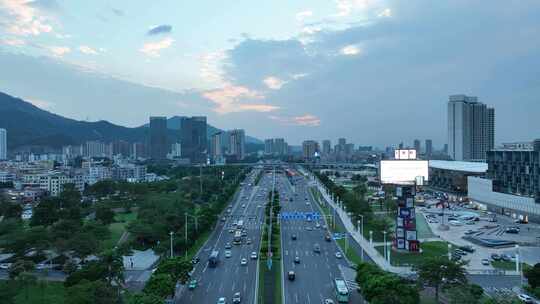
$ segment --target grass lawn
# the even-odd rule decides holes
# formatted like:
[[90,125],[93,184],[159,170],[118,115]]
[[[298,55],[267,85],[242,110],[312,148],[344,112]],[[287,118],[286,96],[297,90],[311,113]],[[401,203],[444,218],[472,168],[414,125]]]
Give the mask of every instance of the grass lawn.
[[[398,252],[391,250],[391,264],[395,266],[411,266],[417,264],[426,258],[430,257],[441,256],[447,256],[448,252],[448,243],[441,241],[434,241],[432,242],[426,242],[421,244],[422,253]],[[378,251],[384,256],[384,246],[377,246],[376,249]]]
[[[504,270],[515,271],[515,269],[516,263],[511,261],[504,261],[501,260],[497,261],[492,261],[491,264],[494,268]],[[523,270],[525,270],[531,267],[531,266],[525,263],[521,263],[521,266]]]
[[419,239],[422,239],[435,237],[431,229],[423,216],[417,216],[416,219],[416,224],[418,236]]
[[[65,290],[63,283],[59,282],[39,282],[32,286],[27,289],[23,288],[17,291],[17,294],[14,298],[14,304],[40,304],[47,303],[64,304]],[[4,288],[7,282],[0,282],[1,287]],[[4,299],[0,299],[0,303],[4,303],[1,301]]]
[[107,249],[111,249],[116,245],[123,234],[126,230],[126,227],[128,223],[136,219],[138,213],[134,212],[128,213],[119,213],[115,215],[115,222],[109,225],[109,229],[111,233],[111,235],[109,239],[103,241],[103,247]]

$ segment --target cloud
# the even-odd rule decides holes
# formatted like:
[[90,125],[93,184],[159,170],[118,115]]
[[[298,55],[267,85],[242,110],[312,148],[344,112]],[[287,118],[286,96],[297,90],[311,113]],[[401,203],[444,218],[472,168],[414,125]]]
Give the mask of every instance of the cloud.
[[354,45],[348,45],[342,48],[341,48],[340,52],[342,55],[353,56],[361,54],[362,51],[358,46]]
[[85,54],[90,55],[97,55],[98,53],[98,51],[90,47],[85,45],[81,45],[79,48],[79,51]]
[[225,81],[223,75],[222,66],[222,62],[226,57],[225,51],[217,51],[203,54],[198,58],[200,67],[199,70],[199,75],[205,83],[219,87],[225,86]]
[[174,41],[174,39],[168,37],[161,40],[155,42],[151,42],[145,43],[141,49],[139,51],[150,57],[159,57],[162,50],[171,47]]
[[337,9],[338,11],[337,16],[340,17],[344,17],[349,16],[353,13],[360,10],[364,10],[368,8],[372,3],[374,1],[370,0],[336,0]]
[[317,117],[311,114],[307,114],[300,116],[287,117],[272,115],[268,117],[271,119],[277,121],[283,125],[293,125],[300,126],[315,127],[320,126],[321,120]]
[[287,83],[287,82],[282,80],[278,78],[273,76],[268,76],[270,77],[266,77],[263,81],[266,86],[271,89],[275,90],[279,90],[283,85]]
[[66,54],[70,53],[71,51],[72,50],[68,47],[60,46],[46,46],[48,47],[44,47],[49,50],[54,56],[58,57],[62,57]]
[[48,17],[41,13],[38,8],[32,5],[33,2],[25,0],[0,0],[0,11],[4,11],[6,14],[0,14],[0,24],[5,25],[5,30],[9,33],[14,35],[25,36],[32,35],[36,36],[42,33],[48,33],[53,31],[53,28]]
[[115,15],[120,17],[125,15],[124,11],[119,9],[113,8],[111,10]]
[[[258,92],[250,89],[244,86],[237,86],[229,84],[222,88],[208,91],[206,91],[201,95],[216,104],[214,111],[220,114],[226,114],[236,112],[254,111],[255,112],[270,112],[279,109],[279,107],[258,102],[253,104],[253,101],[260,101],[266,98],[265,96]],[[244,103],[245,99],[249,102]]]
[[392,12],[390,8],[385,8],[385,9],[381,11],[381,12],[377,14],[377,17],[390,17],[392,16]]
[[154,35],[164,34],[172,32],[172,27],[171,25],[163,24],[165,25],[160,25],[151,27],[147,33],[147,35],[151,36]]
[[306,18],[313,16],[313,12],[309,10],[305,11],[303,11],[296,14],[296,17],[297,21],[303,22]]
[[25,45],[26,43],[24,40],[16,38],[6,38],[0,40],[1,43],[6,45],[13,46],[17,47]]

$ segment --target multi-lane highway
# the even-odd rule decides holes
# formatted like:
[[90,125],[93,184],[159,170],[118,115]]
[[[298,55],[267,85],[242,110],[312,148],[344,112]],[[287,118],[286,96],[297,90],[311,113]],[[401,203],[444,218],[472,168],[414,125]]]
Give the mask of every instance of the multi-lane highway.
[[[281,224],[282,229],[283,271],[284,293],[285,304],[309,303],[324,303],[325,299],[330,299],[337,303],[336,291],[333,280],[344,278],[343,270],[350,269],[348,264],[344,257],[336,258],[336,253],[343,254],[333,239],[327,241],[324,237],[329,233],[325,220],[289,219],[282,219]],[[289,213],[293,212],[306,213],[321,212],[309,192],[307,179],[297,174],[296,179],[293,187],[284,175],[278,175],[278,183],[282,205],[282,213]],[[359,294],[350,287],[349,298],[349,303],[363,303]],[[288,279],[288,271],[294,271],[296,276],[294,282]],[[316,246],[320,247],[320,252],[315,251]],[[295,262],[295,258],[299,258],[299,263]]]
[[[230,212],[225,212],[207,243],[198,255],[200,261],[195,268],[191,278],[197,279],[197,287],[192,290],[184,288],[175,302],[184,304],[193,303],[217,303],[218,299],[222,297],[226,298],[227,303],[232,303],[233,295],[239,291],[242,303],[255,303],[258,271],[256,260],[250,257],[252,252],[258,253],[260,244],[261,228],[263,220],[264,205],[267,201],[268,191],[271,181],[270,177],[265,175],[260,181],[258,186],[254,185],[257,172],[253,172],[245,181],[238,194],[230,205]],[[244,231],[241,244],[235,245],[233,241],[234,231],[241,230],[233,226],[233,222],[243,221]],[[219,251],[219,261],[216,267],[209,267],[208,258],[213,250]],[[230,250],[231,256],[226,258],[225,251]],[[241,265],[241,259],[246,259],[247,265]],[[231,248],[225,249],[229,243]]]

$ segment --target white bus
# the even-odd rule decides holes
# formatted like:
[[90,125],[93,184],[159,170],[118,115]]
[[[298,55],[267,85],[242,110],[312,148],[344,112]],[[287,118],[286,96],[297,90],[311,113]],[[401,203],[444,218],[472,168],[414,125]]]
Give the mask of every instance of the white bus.
[[341,279],[335,279],[334,282],[336,297],[339,303],[348,303],[349,301],[349,292],[345,281]]
[[241,229],[243,228],[243,224],[244,224],[243,220],[238,220],[237,225],[237,229]]

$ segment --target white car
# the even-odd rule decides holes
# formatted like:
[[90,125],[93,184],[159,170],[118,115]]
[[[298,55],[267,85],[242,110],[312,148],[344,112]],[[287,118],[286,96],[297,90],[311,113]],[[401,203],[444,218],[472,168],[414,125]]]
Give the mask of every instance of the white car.
[[233,304],[236,304],[241,303],[241,297],[240,292],[236,292],[233,297],[232,300]]
[[217,302],[217,304],[226,304],[226,298],[224,297],[220,297]]
[[343,257],[341,253],[342,252],[336,252],[335,255],[336,258],[341,259]]
[[253,259],[257,259],[257,253],[256,252],[252,252],[250,258]]
[[324,304],[334,304],[335,302],[331,299],[325,299],[324,302]]
[[318,222],[316,225],[316,228],[320,228],[320,224]]
[[232,254],[230,250],[226,250],[225,253],[225,257],[227,258],[231,258]]
[[241,265],[243,266],[247,265],[247,259],[246,258],[242,258],[241,261]]
[[518,299],[525,303],[533,303],[533,301],[531,297],[525,294],[519,294],[518,297]]

